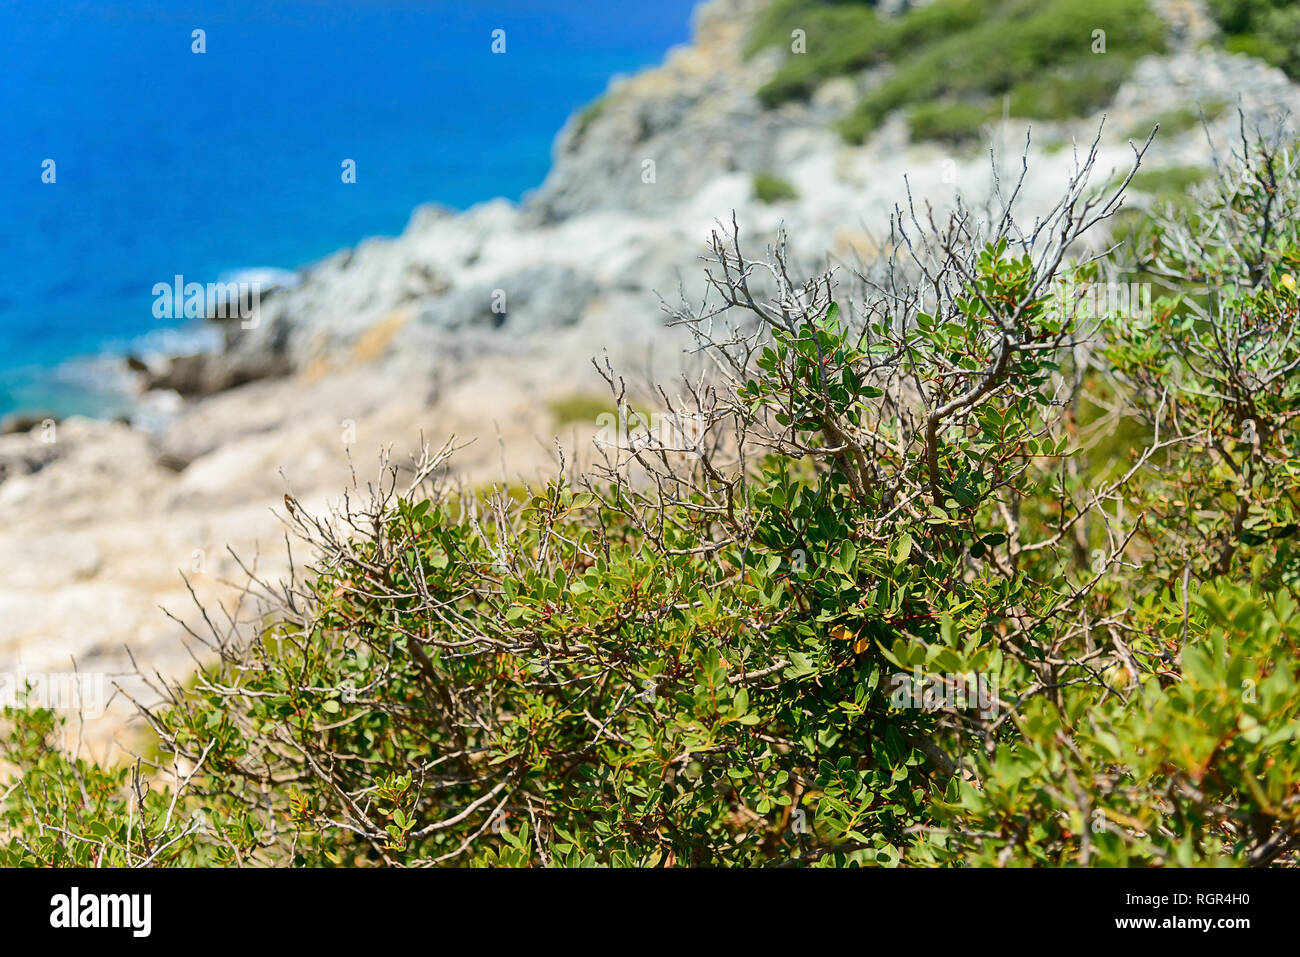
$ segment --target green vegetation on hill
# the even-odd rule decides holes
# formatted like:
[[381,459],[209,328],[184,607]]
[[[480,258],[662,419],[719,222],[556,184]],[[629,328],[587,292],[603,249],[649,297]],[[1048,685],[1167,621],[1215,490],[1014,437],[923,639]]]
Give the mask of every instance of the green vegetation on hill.
[[1151,131],[1152,126],[1158,124],[1162,136],[1168,136],[1200,128],[1203,120],[1208,122],[1218,119],[1227,111],[1229,104],[1215,100],[1196,107],[1179,107],[1166,111],[1149,121],[1145,121],[1129,130],[1126,137],[1140,142],[1144,141]]
[[1059,120],[1088,114],[1109,102],[1139,56],[1164,50],[1164,26],[1144,0],[939,0],[892,18],[881,18],[868,3],[819,3],[808,0],[776,0],[754,31],[753,50],[775,45],[790,49],[792,30],[805,30],[807,52],[789,54],[781,70],[759,93],[769,106],[808,95],[824,80],[879,64],[891,63],[893,72],[865,96],[841,127],[846,139],[860,142],[876,128],[887,113],[912,105],[913,136],[961,139],[976,135],[984,122],[1000,113],[1004,95],[1014,116]]
[[[1160,201],[1185,204],[1195,202],[1188,192],[1189,188],[1204,181],[1212,175],[1212,169],[1196,166],[1169,166],[1140,171],[1132,177],[1128,187],[1132,190],[1150,194]],[[1114,186],[1122,182],[1122,177],[1117,177]]]
[[974,140],[985,125],[995,119],[1001,113],[995,105],[937,100],[913,105],[907,110],[907,118],[912,137],[916,140],[935,140],[957,144]]
[[594,424],[600,415],[615,412],[614,407],[608,396],[597,396],[584,393],[573,393],[548,400],[547,407],[557,425],[562,426],[577,423]]
[[782,201],[797,199],[798,194],[794,186],[785,180],[770,174],[760,173],[754,176],[754,195],[759,201],[770,204]]
[[1225,42],[1227,49],[1256,56],[1282,68],[1294,79],[1300,79],[1300,5],[1293,0],[1209,0],[1210,11],[1226,35]]
[[911,50],[975,26],[985,11],[985,0],[940,0],[895,19],[880,18],[874,11],[874,4],[856,1],[824,3],[801,0],[776,0],[758,21],[751,36],[750,53],[772,45],[790,49],[794,29],[803,30],[807,41],[807,52],[790,56],[779,74],[760,91],[760,96],[768,106],[809,95],[821,81],[907,55]]
[[629,866],[734,865],[894,866],[1295,864],[1300,847],[1300,445],[1300,157],[1262,142],[1194,195],[1139,229],[1124,269],[1160,278],[1153,298],[1090,296],[1108,288],[1101,263],[1073,264],[1062,250],[1118,202],[1086,208],[1075,192],[1025,245],[1012,225],[974,242],[962,220],[939,226],[856,292],[821,275],[764,305],[737,237],[714,238],[714,271],[737,322],[711,308],[689,318],[719,377],[694,397],[703,430],[692,444],[643,449],[581,482],[564,475],[522,496],[465,496],[438,483],[443,456],[425,459],[422,482],[400,493],[394,476],[328,522],[289,502],[289,519],[314,548],[312,575],[279,592],[248,627],[228,631],[210,616],[210,663],[147,715],[162,761],[115,769],[65,755],[50,711],[7,709],[0,739],[0,765],[18,770],[0,784],[0,864],[109,866],[148,864]]

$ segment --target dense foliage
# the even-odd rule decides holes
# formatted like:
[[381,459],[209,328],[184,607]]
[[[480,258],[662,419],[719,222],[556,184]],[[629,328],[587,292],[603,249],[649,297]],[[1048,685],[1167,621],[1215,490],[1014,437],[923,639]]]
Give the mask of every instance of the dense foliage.
[[[403,492],[395,475],[333,516],[310,516],[290,498],[287,518],[312,545],[314,566],[303,580],[264,590],[266,605],[251,627],[211,628],[209,665],[146,714],[158,738],[156,759],[116,770],[65,757],[49,712],[10,710],[0,760],[23,771],[2,787],[3,864],[81,864],[878,865],[1294,863],[1300,838],[1300,555],[1297,551],[1300,184],[1296,157],[1261,141],[1247,146],[1195,203],[1154,220],[1114,265],[1087,257],[1084,235],[1119,209],[1120,192],[1089,190],[1087,156],[1056,211],[1022,233],[1010,214],[985,222],[960,209],[941,227],[895,221],[887,259],[863,274],[792,281],[782,249],[764,263],[745,258],[738,233],[714,238],[711,304],[679,313],[714,364],[661,413],[675,427],[615,436],[599,469],[520,495],[474,493],[448,485],[445,450],[421,459]],[[1153,296],[1099,307],[1096,291],[1140,273],[1161,284]],[[618,377],[607,370],[621,416],[641,424]]]
[[1226,35],[1226,45],[1228,49],[1260,57],[1282,68],[1293,78],[1300,78],[1300,7],[1292,0],[1209,0],[1210,11]]
[[[982,125],[1008,109],[1016,117],[1058,119],[1089,115],[1111,100],[1138,57],[1164,49],[1164,26],[1143,0],[936,0],[893,17],[878,16],[873,3],[776,0],[756,28],[751,49],[779,46],[790,51],[777,75],[759,91],[768,106],[810,95],[823,80],[888,63],[891,72],[868,92],[841,126],[846,139],[860,143],[893,110],[907,108],[914,138],[961,140],[977,136]],[[803,50],[793,50],[792,34],[803,30]]]

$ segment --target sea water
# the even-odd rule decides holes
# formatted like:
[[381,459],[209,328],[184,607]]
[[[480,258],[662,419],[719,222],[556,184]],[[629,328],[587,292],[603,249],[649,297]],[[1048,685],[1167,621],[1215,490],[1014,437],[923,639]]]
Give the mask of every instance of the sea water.
[[[178,274],[204,282],[237,280],[248,269],[293,269],[372,235],[400,234],[415,206],[433,201],[459,209],[496,196],[517,199],[546,176],[554,136],[570,113],[601,94],[612,75],[652,65],[672,46],[688,39],[691,0],[661,0],[653,5],[585,0],[349,0],[66,2],[0,2],[0,273],[0,415],[16,409],[114,415],[121,400],[118,365],[101,357],[148,351],[183,351],[211,345],[213,331],[182,319],[161,324],[154,314],[152,288]],[[355,163],[355,183],[343,183],[346,160]]]

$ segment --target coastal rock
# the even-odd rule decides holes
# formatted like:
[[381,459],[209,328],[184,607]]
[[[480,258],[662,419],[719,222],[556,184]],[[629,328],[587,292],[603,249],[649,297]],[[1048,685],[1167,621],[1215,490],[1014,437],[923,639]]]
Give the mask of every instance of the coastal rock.
[[779,54],[767,50],[747,59],[744,46],[755,15],[765,4],[759,0],[714,0],[697,7],[692,45],[672,51],[662,66],[633,77],[614,80],[605,96],[571,118],[557,138],[551,173],[525,206],[532,221],[540,223],[554,222],[597,209],[659,210],[690,197],[720,172],[762,172],[773,165],[772,145],[783,131],[826,120],[808,107],[796,104],[779,110],[764,110],[754,94],[779,64]]
[[61,451],[56,444],[41,443],[29,437],[27,433],[17,433],[20,441],[0,443],[0,484],[15,476],[28,475],[37,472],[59,457]]
[[33,412],[31,413],[18,413],[5,416],[0,422],[0,436],[28,433],[48,423],[57,423],[58,419],[53,413],[43,412]]
[[597,284],[589,277],[567,266],[542,265],[527,268],[505,276],[494,282],[480,283],[456,290],[431,302],[418,315],[419,323],[444,331],[501,329],[512,334],[530,335],[576,324],[598,289]]
[[[1209,111],[1222,129],[1236,129],[1238,125],[1235,110],[1239,107],[1245,112],[1248,127],[1273,119],[1288,109],[1293,117],[1300,102],[1300,87],[1290,81],[1283,71],[1246,55],[1199,47],[1164,56],[1142,58],[1135,67],[1133,74],[1117,93],[1110,112],[1121,122],[1130,117],[1156,116],[1178,109]],[[1194,133],[1204,138],[1198,126]]]
[[187,398],[209,396],[255,380],[287,375],[292,368],[289,358],[282,350],[234,349],[219,353],[203,353],[172,357],[162,372],[147,376],[147,390],[168,390]]

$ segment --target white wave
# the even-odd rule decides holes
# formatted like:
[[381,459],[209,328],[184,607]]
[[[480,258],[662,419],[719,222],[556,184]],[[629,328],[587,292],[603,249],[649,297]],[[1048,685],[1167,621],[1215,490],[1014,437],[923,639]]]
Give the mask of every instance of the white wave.
[[263,293],[275,289],[293,289],[301,283],[302,277],[300,272],[273,267],[248,267],[225,272],[220,275],[218,281],[224,283],[258,283]]

